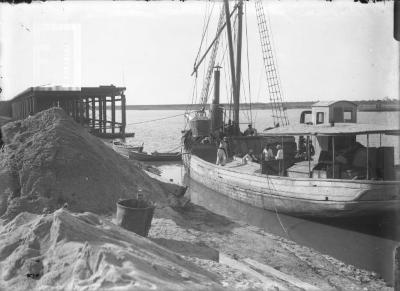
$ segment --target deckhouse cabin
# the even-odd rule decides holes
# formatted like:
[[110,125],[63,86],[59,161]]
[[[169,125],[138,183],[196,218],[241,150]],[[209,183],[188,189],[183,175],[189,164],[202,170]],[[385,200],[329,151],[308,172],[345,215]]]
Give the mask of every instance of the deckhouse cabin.
[[337,123],[357,123],[357,105],[353,102],[341,100],[341,101],[318,102],[312,105],[312,123],[316,125],[320,124]]
[[[337,123],[357,123],[357,104],[349,101],[342,100],[340,101],[323,101],[313,104],[311,112],[312,116],[312,124],[317,125],[328,125],[328,124],[333,126]],[[320,156],[321,152],[323,153],[329,151],[332,146],[332,138],[328,136],[320,136],[316,137],[317,141],[315,145],[316,156]],[[356,140],[356,135],[346,135],[342,136],[336,136],[336,143],[335,147],[340,150],[341,149],[350,147],[355,144]]]
[[[399,135],[400,131],[397,126],[386,126],[374,124],[357,124],[357,104],[347,101],[336,101],[334,102],[319,102],[314,104],[311,111],[304,111],[299,124],[295,124],[288,126],[269,130],[263,134],[269,136],[296,136],[298,146],[296,155],[298,160],[286,162],[286,175],[290,177],[297,177],[345,179],[388,180],[395,180],[399,178],[400,169],[394,165],[394,146],[383,146],[382,141],[382,135]],[[311,122],[306,122],[305,114],[311,114]],[[311,157],[310,147],[315,148]]]

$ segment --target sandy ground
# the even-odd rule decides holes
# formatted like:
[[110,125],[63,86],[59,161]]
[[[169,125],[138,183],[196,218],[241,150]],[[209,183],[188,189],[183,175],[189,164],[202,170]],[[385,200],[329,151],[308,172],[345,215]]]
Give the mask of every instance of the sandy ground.
[[216,275],[184,259],[178,255],[149,240],[117,226],[106,219],[88,212],[79,214],[73,213],[66,209],[61,208],[53,213],[40,215],[24,212],[19,214],[11,221],[1,226],[0,233],[0,290],[166,290],[211,289],[219,290],[223,288]]

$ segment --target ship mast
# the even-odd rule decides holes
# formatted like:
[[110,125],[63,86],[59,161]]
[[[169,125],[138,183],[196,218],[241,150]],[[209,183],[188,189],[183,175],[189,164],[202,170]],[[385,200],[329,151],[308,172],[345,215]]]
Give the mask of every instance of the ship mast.
[[237,50],[236,77],[236,95],[234,99],[234,120],[236,125],[235,128],[235,135],[239,135],[240,134],[239,119],[240,95],[241,73],[241,61],[242,39],[242,26],[243,4],[243,0],[239,0],[238,5],[238,22],[237,45]]
[[236,59],[236,73],[235,71],[235,67],[234,50],[232,38],[232,28],[230,18],[229,4],[229,0],[224,0],[225,11],[226,17],[227,30],[227,34],[229,50],[230,66],[231,72],[232,86],[234,106],[233,118],[234,134],[237,135],[239,134],[239,108],[240,92],[241,70],[241,52],[242,44],[241,46],[242,38],[242,24],[243,4],[243,0],[239,0],[237,7],[238,7],[238,29]]

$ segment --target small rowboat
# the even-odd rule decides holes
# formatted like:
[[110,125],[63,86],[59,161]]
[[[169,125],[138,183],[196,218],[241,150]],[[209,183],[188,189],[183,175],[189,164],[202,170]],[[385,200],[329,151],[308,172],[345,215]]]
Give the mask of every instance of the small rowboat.
[[130,151],[129,154],[129,158],[132,159],[140,161],[155,161],[153,162],[160,161],[180,161],[182,157],[181,153],[179,152],[174,152],[162,153],[154,152],[150,154],[146,153],[147,152]]
[[126,138],[131,138],[135,136],[135,133],[133,132],[128,132],[123,134],[121,133],[105,133],[93,131],[92,134],[100,138],[105,139],[109,139]]
[[114,140],[112,143],[113,149],[118,153],[126,157],[129,157],[130,153],[133,152],[142,152],[143,150],[143,144],[141,145],[129,145],[119,141]]

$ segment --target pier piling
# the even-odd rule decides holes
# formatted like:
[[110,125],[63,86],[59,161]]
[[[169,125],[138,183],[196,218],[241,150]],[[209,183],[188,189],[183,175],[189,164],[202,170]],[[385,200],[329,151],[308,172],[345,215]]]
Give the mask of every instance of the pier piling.
[[[23,119],[27,117],[31,114],[35,114],[51,107],[60,107],[77,122],[90,129],[90,131],[96,135],[103,137],[111,137],[113,138],[125,136],[126,120],[126,99],[124,93],[125,87],[112,86],[86,87],[75,88],[67,87],[31,87],[19,94],[9,101],[11,108],[11,118],[16,119]],[[116,110],[121,110],[120,120],[116,121]],[[111,114],[107,114],[107,110],[111,110]],[[119,132],[115,129],[119,129]]]

